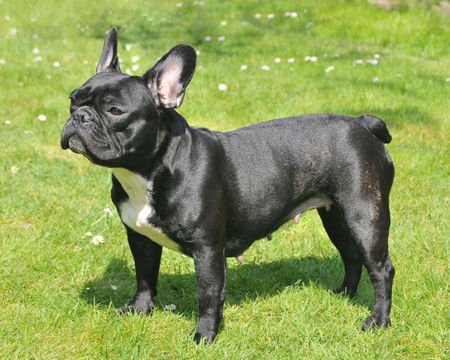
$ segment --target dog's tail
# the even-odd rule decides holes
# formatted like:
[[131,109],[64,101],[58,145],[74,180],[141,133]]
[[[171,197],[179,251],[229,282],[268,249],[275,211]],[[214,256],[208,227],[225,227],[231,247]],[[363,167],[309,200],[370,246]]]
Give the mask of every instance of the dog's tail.
[[391,142],[392,138],[390,134],[384,121],[376,116],[368,115],[363,115],[356,119],[365,127],[370,131],[379,139],[386,144]]

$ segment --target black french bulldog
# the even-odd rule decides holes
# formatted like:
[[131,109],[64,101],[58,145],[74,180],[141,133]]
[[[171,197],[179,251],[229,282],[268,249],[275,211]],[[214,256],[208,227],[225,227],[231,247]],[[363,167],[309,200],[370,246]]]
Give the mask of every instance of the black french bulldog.
[[217,334],[222,315],[226,290],[226,257],[236,257],[242,261],[242,254],[257,239],[268,237],[284,223],[294,218],[296,222],[303,211],[317,208],[328,235],[339,251],[345,266],[345,275],[342,285],[334,292],[355,296],[363,265],[367,268],[375,293],[373,313],[362,323],[363,330],[389,326],[392,288],[394,269],[388,251],[388,235],[390,223],[389,195],[394,175],[393,163],[383,143],[390,143],[391,137],[384,122],[375,116],[366,115],[356,118],[331,114],[303,115],[269,121],[224,133],[189,126],[184,118],[174,110],[182,104],[186,87],[192,78],[196,64],[196,53],[193,47],[182,44],[175,46],[142,76],[129,76],[121,72],[117,55],[117,28],[112,28],[107,35],[96,75],[71,93],[70,116],[62,132],[61,147],[83,155],[96,164],[112,168],[112,199],[126,228],[129,244],[134,257],[137,281],[137,293],[128,305],[119,309],[120,313],[131,312],[150,313],[154,307],[162,247],[166,247],[193,258],[198,282],[199,321],[194,337],[197,343],[203,340],[211,343]]

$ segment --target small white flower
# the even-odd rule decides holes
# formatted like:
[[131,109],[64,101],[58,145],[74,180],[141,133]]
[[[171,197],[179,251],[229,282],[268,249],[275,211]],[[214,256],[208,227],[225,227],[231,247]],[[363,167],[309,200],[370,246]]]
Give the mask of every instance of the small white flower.
[[218,41],[224,41],[225,40],[225,36],[220,36],[219,38],[218,36]]
[[9,120],[5,120],[5,124],[7,125],[11,125],[11,121]]
[[0,59],[0,64],[2,65],[6,64],[6,60],[3,58]]
[[275,14],[271,13],[267,15],[268,20],[269,19],[273,19],[275,16]]
[[289,63],[294,63],[295,62],[295,58],[288,58],[287,61]]
[[378,54],[374,54],[374,58],[379,59],[380,57],[380,55]]
[[227,89],[227,85],[225,84],[219,84],[218,89],[221,91],[226,91]]
[[16,174],[17,173],[19,169],[15,166],[12,166],[11,169],[10,168],[12,174]]
[[82,237],[82,238],[91,237],[92,235],[92,233],[88,231],[89,232],[85,232]]
[[10,30],[10,34],[14,36],[15,35],[16,35],[18,30],[15,28],[11,28]]
[[333,66],[328,67],[325,71],[327,73],[334,70],[336,68]]
[[183,3],[176,3],[176,7],[182,7],[183,5]]
[[24,133],[27,135],[29,135],[33,133],[33,132],[29,130],[25,130]]
[[132,47],[132,44],[126,44],[125,47],[127,51],[130,51]]
[[373,82],[379,82],[379,78],[377,77],[376,76],[373,80]]
[[208,42],[211,41],[212,37],[211,39],[211,36],[207,36],[203,39]]
[[60,66],[60,63],[56,61],[53,63],[53,66],[57,68],[58,67]]
[[315,56],[311,56],[310,61],[313,62],[317,62],[318,60],[319,59]]
[[139,65],[136,64],[132,66],[133,71],[137,71],[139,69]]
[[221,21],[220,25],[223,26],[227,25],[227,21],[226,20],[222,20],[224,21]]
[[298,16],[297,12],[291,12],[290,15],[290,17],[295,18]]
[[363,64],[363,60],[362,59],[358,59],[354,62],[357,64]]
[[288,17],[292,14],[289,12],[285,12],[284,15],[286,17]]
[[133,74],[132,73],[130,69],[128,68],[124,71],[129,75]]
[[266,65],[264,65],[260,68],[265,71],[269,71],[270,69],[270,67]]
[[201,54],[201,51],[199,50],[195,50],[197,55],[197,56]]
[[107,208],[104,208],[104,211],[108,216],[112,217],[113,215],[113,214],[110,208],[109,207],[105,207]]
[[139,60],[139,56],[136,56],[132,57],[132,62],[137,62]]
[[36,56],[34,59],[35,62],[39,62],[42,61],[42,56],[38,55],[40,56]]
[[304,61],[310,61],[311,59],[311,57],[309,56],[305,56]]
[[370,60],[366,60],[366,62],[372,64],[372,65],[376,65],[378,64],[378,60],[374,59],[368,59]]
[[176,309],[176,305],[172,304],[168,304],[170,305],[165,305],[165,309],[171,311],[175,311]]
[[41,113],[38,117],[38,120],[42,121],[46,121],[47,119],[46,115],[42,114]]
[[278,57],[274,59],[275,64],[276,63],[280,63],[281,62],[281,58]]
[[[446,82],[450,82],[450,78],[446,78]],[[400,75],[401,77],[401,74],[397,74]]]
[[34,48],[33,51],[34,54],[39,54],[39,50],[40,52],[39,48]]
[[91,241],[94,245],[99,245],[99,244],[104,242],[104,238],[100,235],[97,235],[93,236],[93,237]]
[[247,70],[248,66],[247,68],[247,65],[243,64],[245,65],[241,65],[240,69],[243,70]]
[[254,18],[259,19],[261,18],[261,14],[257,13],[254,15]]
[[119,288],[117,286],[113,285],[111,285],[111,289],[114,291],[115,291]]

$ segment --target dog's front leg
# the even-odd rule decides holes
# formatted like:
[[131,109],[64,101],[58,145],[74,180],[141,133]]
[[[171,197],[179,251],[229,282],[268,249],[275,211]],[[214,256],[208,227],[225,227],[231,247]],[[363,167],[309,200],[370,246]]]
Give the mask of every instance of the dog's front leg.
[[226,264],[225,251],[223,245],[218,245],[212,246],[208,245],[201,247],[193,252],[194,263],[197,277],[198,289],[199,315],[199,320],[194,339],[197,344],[204,339],[208,344],[212,343],[218,332],[218,328],[222,317],[226,291]]
[[136,312],[148,315],[154,308],[154,298],[157,293],[157,283],[159,272],[162,251],[162,247],[144,236],[135,232],[127,226],[126,227],[129,245],[134,258],[137,284],[137,290],[135,295],[128,305],[118,309],[118,313]]

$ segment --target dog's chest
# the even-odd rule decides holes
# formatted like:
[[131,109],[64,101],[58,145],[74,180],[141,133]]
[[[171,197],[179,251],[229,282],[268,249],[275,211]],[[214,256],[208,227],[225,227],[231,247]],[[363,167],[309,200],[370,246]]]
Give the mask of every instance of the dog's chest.
[[172,240],[159,229],[153,226],[149,220],[155,211],[151,204],[152,188],[152,182],[147,180],[141,176],[125,169],[119,168],[114,168],[113,173],[127,194],[129,198],[121,202],[118,206],[118,211],[123,222],[129,227],[135,231],[147,237],[160,245],[171,249],[178,252],[182,252],[180,246]]

